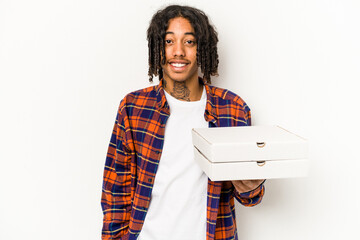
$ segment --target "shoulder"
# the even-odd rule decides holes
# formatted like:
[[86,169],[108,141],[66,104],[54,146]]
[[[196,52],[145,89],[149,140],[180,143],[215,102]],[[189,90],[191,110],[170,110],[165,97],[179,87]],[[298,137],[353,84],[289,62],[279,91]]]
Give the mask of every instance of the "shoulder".
[[210,96],[210,103],[212,107],[212,112],[217,116],[218,122],[218,126],[222,126],[226,127],[231,126],[251,126],[251,114],[250,109],[243,99],[239,96],[231,91],[219,87],[209,86]]
[[221,105],[226,104],[230,104],[234,106],[234,107],[238,107],[246,111],[249,111],[250,109],[248,105],[246,103],[240,96],[233,92],[227,89],[219,88],[221,87],[211,86],[209,84],[210,91],[212,95],[215,99],[214,99],[217,104]]
[[149,99],[156,98],[156,86],[152,86],[145,88],[134,91],[131,92],[126,95],[123,100],[124,100],[127,102],[135,102],[140,101],[145,99]]
[[122,99],[120,104],[120,108],[126,107],[139,106],[147,106],[154,105],[154,102],[156,102],[157,98],[156,86],[151,86],[149,87],[130,92]]

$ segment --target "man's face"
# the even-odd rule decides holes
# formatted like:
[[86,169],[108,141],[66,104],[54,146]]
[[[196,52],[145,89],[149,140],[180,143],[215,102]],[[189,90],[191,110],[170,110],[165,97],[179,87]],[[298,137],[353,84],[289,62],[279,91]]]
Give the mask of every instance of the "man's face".
[[198,70],[196,54],[197,50],[197,45],[195,37],[195,33],[193,27],[187,19],[180,17],[170,19],[168,28],[166,32],[165,39],[165,54],[166,60],[164,65],[161,65],[163,70],[163,75],[166,80],[171,80],[179,82],[197,80],[198,76],[197,70]]

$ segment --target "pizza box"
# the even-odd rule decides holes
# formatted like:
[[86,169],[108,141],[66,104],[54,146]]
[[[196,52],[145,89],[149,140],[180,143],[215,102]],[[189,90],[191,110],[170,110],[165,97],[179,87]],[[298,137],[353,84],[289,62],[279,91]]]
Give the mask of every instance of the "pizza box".
[[195,159],[203,170],[212,181],[259,179],[306,177],[308,166],[308,147],[307,140],[279,126],[245,126],[242,127],[196,128],[192,130],[192,137],[194,148],[194,153]]

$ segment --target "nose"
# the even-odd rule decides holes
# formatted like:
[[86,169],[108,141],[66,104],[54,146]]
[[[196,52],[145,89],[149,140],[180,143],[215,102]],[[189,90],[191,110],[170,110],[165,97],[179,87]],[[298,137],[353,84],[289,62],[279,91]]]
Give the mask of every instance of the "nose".
[[175,44],[174,45],[173,53],[174,57],[184,57],[185,55],[184,47],[182,43],[178,42]]

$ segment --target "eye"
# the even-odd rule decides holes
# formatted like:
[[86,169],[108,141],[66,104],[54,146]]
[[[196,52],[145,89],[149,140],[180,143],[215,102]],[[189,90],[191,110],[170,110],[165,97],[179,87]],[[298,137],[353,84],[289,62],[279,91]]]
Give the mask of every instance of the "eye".
[[186,43],[190,45],[196,44],[195,43],[195,41],[191,40],[187,40]]
[[167,44],[171,44],[172,42],[172,40],[166,39],[165,42]]

